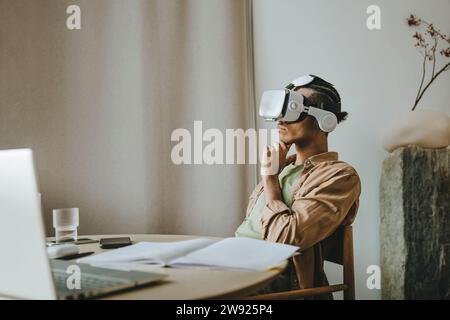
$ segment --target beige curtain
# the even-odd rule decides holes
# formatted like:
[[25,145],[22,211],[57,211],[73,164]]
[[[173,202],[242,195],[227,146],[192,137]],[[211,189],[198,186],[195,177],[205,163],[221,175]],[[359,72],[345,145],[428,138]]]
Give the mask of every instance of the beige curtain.
[[[51,208],[79,207],[81,218],[80,232],[84,234],[109,233],[170,233],[226,236],[231,234],[243,218],[248,192],[255,180],[254,167],[239,165],[173,165],[170,158],[172,130],[184,127],[193,132],[193,120],[202,120],[204,129],[246,128],[254,124],[252,88],[251,35],[248,16],[251,8],[248,1],[234,0],[105,0],[87,1],[37,0],[0,0],[0,148],[32,147],[35,152],[48,234],[51,234]],[[82,14],[82,29],[77,31],[66,30],[66,7],[71,4],[79,4]]]

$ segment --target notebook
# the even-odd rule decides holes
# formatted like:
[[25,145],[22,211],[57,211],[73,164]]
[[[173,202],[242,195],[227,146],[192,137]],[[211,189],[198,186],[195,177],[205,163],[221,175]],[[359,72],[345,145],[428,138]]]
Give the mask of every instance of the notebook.
[[114,265],[135,264],[156,264],[164,266],[181,267],[191,266],[227,269],[266,270],[278,265],[296,253],[299,248],[295,246],[241,237],[233,237],[218,241],[204,238],[174,242],[140,242],[136,244],[91,256],[80,259],[76,262],[106,267],[114,267]]

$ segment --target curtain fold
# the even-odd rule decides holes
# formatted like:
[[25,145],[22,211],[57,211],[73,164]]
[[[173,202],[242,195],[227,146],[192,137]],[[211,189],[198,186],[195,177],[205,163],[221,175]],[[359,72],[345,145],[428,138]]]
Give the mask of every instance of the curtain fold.
[[173,165],[170,156],[172,147],[171,134],[176,128],[187,128],[193,136],[193,121],[202,120],[204,130],[215,127],[225,133],[225,129],[246,128],[253,124],[249,110],[254,102],[249,96],[252,89],[248,50],[248,1],[232,0],[151,0],[123,1],[117,0],[77,1],[82,13],[82,29],[70,31],[65,28],[66,8],[74,1],[48,0],[0,0],[0,136],[0,148],[32,147],[35,152],[48,234],[52,234],[51,223],[51,208],[80,207],[80,234],[107,233],[168,233],[230,236],[243,218],[248,191],[252,183],[249,173],[255,168],[242,165]]

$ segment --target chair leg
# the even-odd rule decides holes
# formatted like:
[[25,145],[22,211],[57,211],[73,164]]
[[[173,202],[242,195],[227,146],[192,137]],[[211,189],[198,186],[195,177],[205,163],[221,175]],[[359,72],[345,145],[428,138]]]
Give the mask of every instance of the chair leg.
[[344,270],[343,269],[344,284],[349,287],[344,291],[344,300],[355,300],[355,290],[354,267],[353,242],[353,235],[351,226],[346,226],[345,229],[343,242],[344,248],[344,252],[343,256],[344,260],[343,262]]

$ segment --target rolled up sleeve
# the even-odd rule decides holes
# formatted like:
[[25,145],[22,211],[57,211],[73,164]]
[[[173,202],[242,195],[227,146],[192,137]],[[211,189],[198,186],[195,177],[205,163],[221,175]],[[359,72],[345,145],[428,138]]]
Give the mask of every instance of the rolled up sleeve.
[[301,251],[309,248],[331,235],[343,221],[350,209],[358,199],[361,191],[360,180],[355,171],[346,171],[338,172],[329,179],[323,182],[302,196],[294,196],[294,201],[290,209],[282,200],[272,200],[267,202],[263,210],[261,219],[263,238],[268,241],[295,245],[300,247]]

